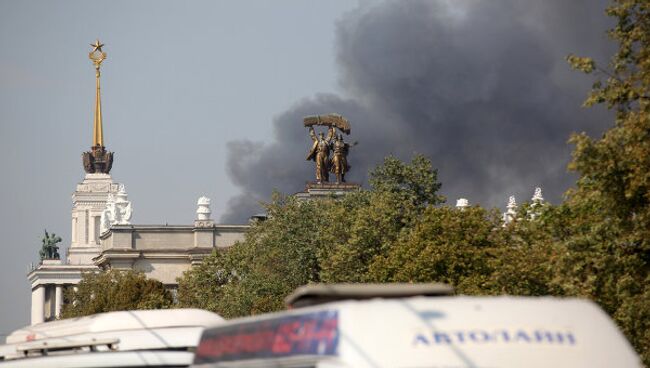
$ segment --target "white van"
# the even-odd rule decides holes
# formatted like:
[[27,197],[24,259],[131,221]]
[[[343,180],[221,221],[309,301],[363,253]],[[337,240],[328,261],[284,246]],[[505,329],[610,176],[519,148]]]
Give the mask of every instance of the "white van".
[[[641,362],[625,338],[606,314],[595,304],[586,300],[543,297],[500,297],[408,296],[417,293],[418,285],[375,285],[370,287],[357,285],[330,286],[318,285],[302,290],[292,296],[289,301],[294,307],[306,304],[326,303],[288,311],[234,320],[204,331],[197,349],[193,367],[199,368],[256,367],[276,367],[361,368],[365,367],[492,368],[552,367],[558,368],[642,367]],[[443,295],[438,286],[431,289]],[[372,299],[373,294],[384,298]],[[348,298],[357,300],[333,301]]]
[[5,345],[0,345],[0,368],[35,367],[70,367],[83,368],[115,367],[187,367],[192,363],[195,349],[204,328],[217,326],[225,321],[215,313],[197,309],[173,309],[167,310],[128,311],[103,313],[85,317],[48,322],[22,328],[9,335]]

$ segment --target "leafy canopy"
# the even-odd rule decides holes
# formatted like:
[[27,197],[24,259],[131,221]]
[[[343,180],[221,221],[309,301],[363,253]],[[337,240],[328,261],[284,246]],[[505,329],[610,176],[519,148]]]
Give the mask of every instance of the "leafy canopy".
[[643,357],[646,364],[650,364],[650,123],[650,3],[646,0],[614,0],[606,12],[617,20],[617,25],[607,33],[620,46],[605,69],[589,58],[569,56],[569,61],[575,68],[598,76],[585,105],[603,104],[616,112],[615,125],[596,140],[583,133],[575,135],[570,139],[575,146],[570,168],[580,175],[576,189],[569,192],[565,205],[568,218],[573,222],[565,244],[573,251],[564,268],[573,282],[572,291],[579,295],[589,296],[599,302],[615,319]]
[[266,205],[268,220],[253,224],[243,241],[224,252],[216,252],[201,265],[186,273],[179,281],[179,303],[183,306],[196,306],[212,310],[226,317],[231,317],[279,310],[284,307],[283,298],[297,287],[310,282],[365,281],[368,268],[375,258],[384,254],[403,230],[411,225],[428,205],[440,203],[443,199],[437,195],[440,184],[429,160],[417,154],[410,163],[404,163],[390,156],[371,173],[372,189],[351,193],[339,199],[301,201],[291,196],[274,195],[273,200]]
[[65,302],[61,314],[61,318],[71,318],[112,311],[171,308],[173,304],[173,297],[160,281],[145,278],[143,272],[110,270],[109,271],[84,273],[81,281],[77,286],[76,292],[73,288],[66,289],[64,296]]

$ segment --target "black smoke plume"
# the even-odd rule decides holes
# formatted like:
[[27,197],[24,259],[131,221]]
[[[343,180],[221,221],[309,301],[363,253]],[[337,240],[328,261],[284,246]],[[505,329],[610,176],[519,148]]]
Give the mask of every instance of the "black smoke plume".
[[378,4],[363,4],[338,20],[336,37],[337,58],[343,95],[322,94],[300,101],[274,120],[274,141],[265,144],[247,141],[230,142],[229,151],[229,175],[243,193],[229,201],[229,208],[220,220],[227,222],[244,222],[250,216],[260,211],[257,201],[268,200],[273,188],[288,194],[300,191],[314,175],[313,163],[304,161],[311,141],[301,123],[303,116],[339,112],[353,124],[350,140],[359,140],[348,156],[353,167],[348,180],[365,183],[368,170],[391,154],[407,160],[415,152],[427,155],[439,171],[443,193],[451,204],[460,196],[487,206],[504,206],[508,195],[516,194],[519,202],[529,200],[536,186],[542,186],[547,201],[558,202],[562,194],[576,179],[566,171],[571,149],[566,143],[571,132],[584,131],[594,134],[602,132],[612,119],[605,110],[580,108],[591,83],[590,78],[570,70],[564,58],[570,53],[589,55],[605,63],[613,48],[604,31],[612,25],[604,14],[604,0],[529,0],[439,0],[435,1],[389,1]]

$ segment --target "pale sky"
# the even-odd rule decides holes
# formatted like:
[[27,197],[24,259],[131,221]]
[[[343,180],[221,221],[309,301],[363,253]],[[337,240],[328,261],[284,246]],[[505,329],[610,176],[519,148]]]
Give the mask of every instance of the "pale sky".
[[125,185],[134,207],[133,223],[189,224],[194,220],[197,198],[203,194],[211,198],[214,217],[219,218],[228,199],[239,192],[227,177],[224,154],[227,141],[248,138],[263,142],[270,133],[272,117],[301,99],[319,92],[335,92],[337,88],[333,52],[335,20],[355,5],[355,1],[195,1],[189,2],[155,1],[0,1],[0,216],[1,249],[0,266],[0,335],[29,322],[30,289],[26,276],[30,262],[37,262],[43,228],[63,236],[63,248],[70,244],[70,196],[84,175],[80,156],[91,144],[94,91],[94,69],[88,57],[89,44],[99,37],[108,56],[102,67],[102,99],[105,145],[116,154],[111,176]]

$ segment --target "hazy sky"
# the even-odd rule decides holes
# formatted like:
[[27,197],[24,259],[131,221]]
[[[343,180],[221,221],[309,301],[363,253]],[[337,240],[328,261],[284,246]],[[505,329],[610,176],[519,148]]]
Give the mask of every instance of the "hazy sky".
[[134,206],[133,223],[189,224],[193,220],[198,196],[211,196],[214,217],[227,222],[241,222],[258,210],[255,201],[267,199],[273,188],[292,194],[313,178],[313,165],[304,160],[310,142],[300,119],[305,115],[339,112],[351,119],[353,139],[361,143],[352,150],[350,179],[365,184],[367,171],[389,153],[406,159],[416,152],[427,154],[439,170],[444,193],[452,204],[460,195],[487,206],[503,206],[509,194],[516,194],[520,202],[529,199],[536,185],[544,188],[546,197],[556,203],[574,180],[565,170],[571,148],[565,144],[571,131],[601,132],[611,121],[605,111],[579,108],[592,79],[570,71],[563,58],[570,52],[591,55],[604,62],[612,49],[605,36],[604,0],[560,0],[302,1],[240,1],[224,2],[114,1],[0,1],[0,231],[3,236],[0,263],[0,335],[29,322],[30,290],[25,276],[30,262],[36,262],[43,228],[63,236],[64,249],[70,242],[70,195],[84,176],[80,155],[91,143],[95,72],[87,56],[91,43],[99,36],[109,57],[102,65],[102,94],[105,145],[116,154],[112,177],[125,185]]

